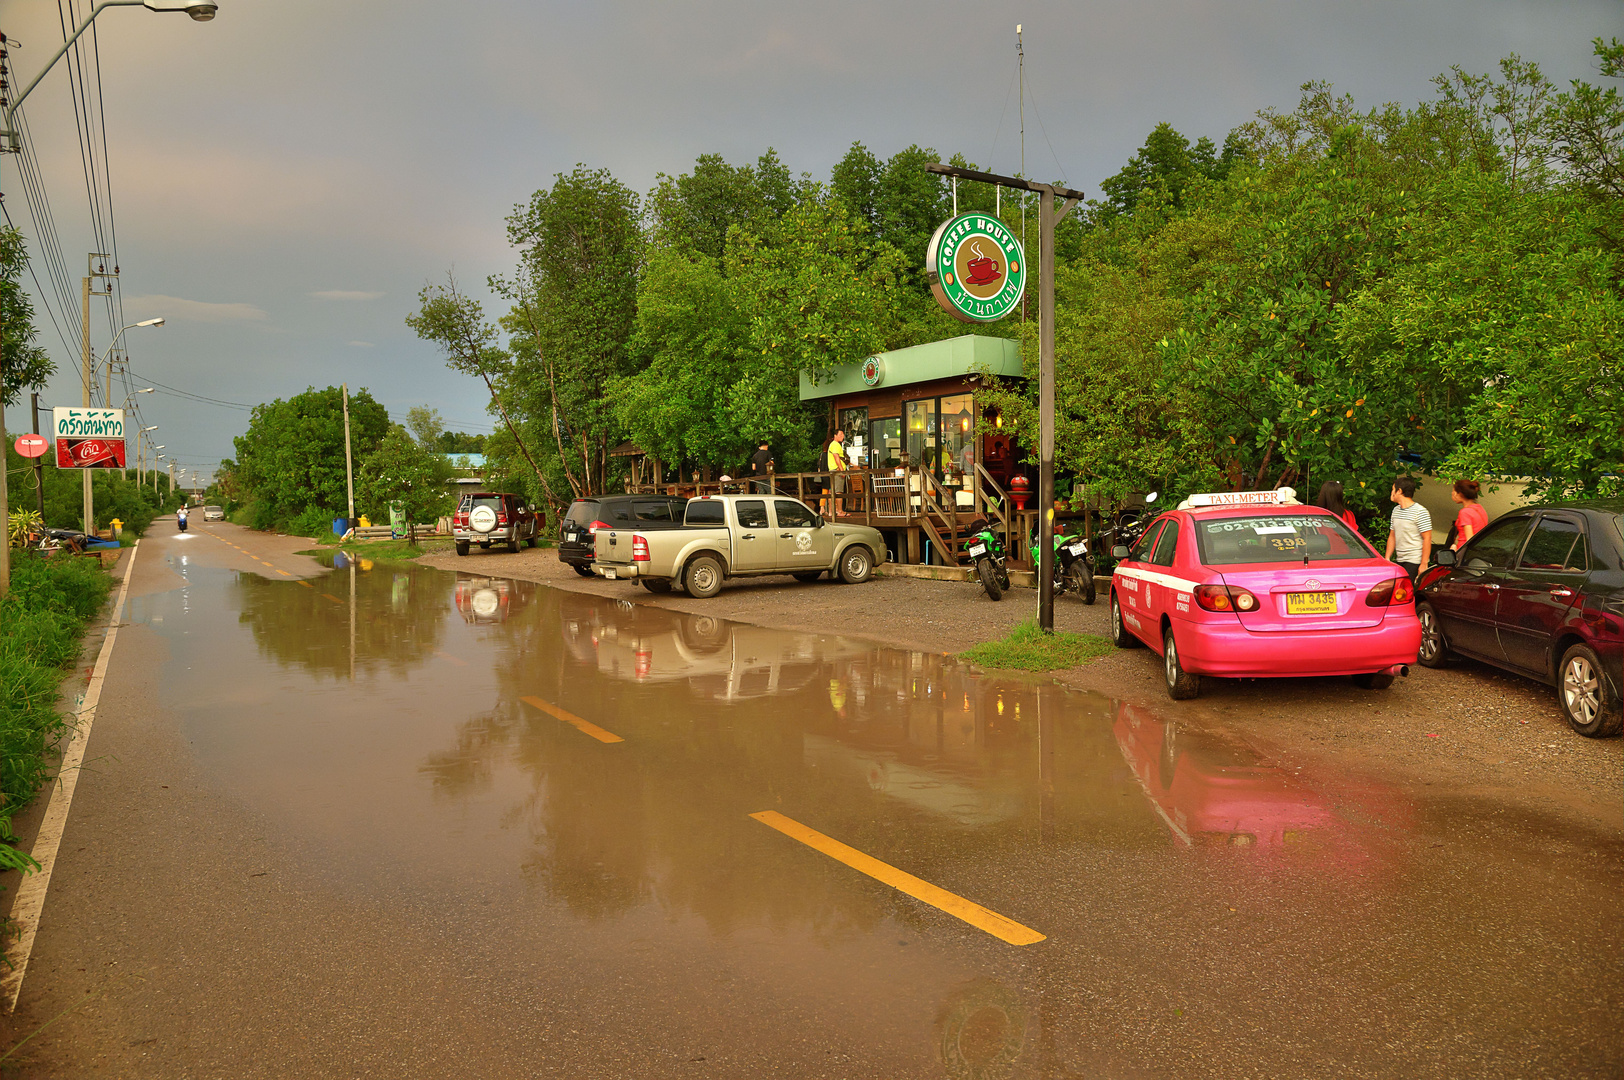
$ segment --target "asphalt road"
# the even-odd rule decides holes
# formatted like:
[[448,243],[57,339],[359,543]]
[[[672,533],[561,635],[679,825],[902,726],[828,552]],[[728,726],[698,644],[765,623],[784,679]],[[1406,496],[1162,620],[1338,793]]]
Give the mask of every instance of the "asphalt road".
[[1612,912],[1624,890],[1624,830],[1600,816],[1546,812],[1475,789],[1421,784],[1347,757],[1267,753],[1223,726],[1050,683],[991,679],[941,655],[825,633],[776,630],[512,580],[377,563],[326,569],[295,553],[303,542],[200,521],[184,539],[163,525],[142,543],[81,779],[7,1046],[37,1030],[0,1068],[25,1077],[668,1077],[1617,1076],[1624,1065],[1624,937]]

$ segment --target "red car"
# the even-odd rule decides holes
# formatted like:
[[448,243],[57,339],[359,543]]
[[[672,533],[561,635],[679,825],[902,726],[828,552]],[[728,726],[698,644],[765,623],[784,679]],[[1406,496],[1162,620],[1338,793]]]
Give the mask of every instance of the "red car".
[[1351,675],[1362,688],[1383,689],[1416,660],[1421,638],[1412,583],[1399,566],[1382,558],[1364,539],[1328,510],[1297,504],[1290,490],[1196,495],[1152,522],[1132,550],[1119,547],[1112,554],[1120,560],[1111,580],[1112,639],[1119,648],[1148,646],[1162,654],[1167,691],[1176,700],[1198,695],[1201,676],[1268,677]]

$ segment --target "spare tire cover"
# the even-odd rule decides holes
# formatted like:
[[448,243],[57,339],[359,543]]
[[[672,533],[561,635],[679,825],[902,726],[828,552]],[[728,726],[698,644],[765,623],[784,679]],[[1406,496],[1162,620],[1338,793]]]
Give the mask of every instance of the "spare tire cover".
[[471,511],[470,518],[470,525],[476,532],[488,533],[495,528],[497,521],[496,511],[491,506],[478,506]]

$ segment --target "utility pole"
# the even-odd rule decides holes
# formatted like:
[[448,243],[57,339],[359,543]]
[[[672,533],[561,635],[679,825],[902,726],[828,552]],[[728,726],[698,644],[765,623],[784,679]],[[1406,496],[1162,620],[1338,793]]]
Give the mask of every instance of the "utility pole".
[[[1053,570],[1055,554],[1053,540],[1055,393],[1055,323],[1053,309],[1053,232],[1084,196],[1082,191],[932,162],[924,167],[930,173],[1009,187],[1025,192],[1037,192],[1040,197],[1039,343],[1039,440],[1040,470],[1038,500],[1039,511],[1038,570],[1039,609],[1038,626],[1045,632],[1053,631]],[[1055,197],[1065,199],[1064,206],[1056,210]]]
[[348,411],[347,383],[341,385],[342,402],[345,436],[346,475],[347,489],[347,507],[346,524],[353,528],[355,523],[355,510],[350,422]]
[[[43,466],[44,454],[35,459],[34,469],[35,473],[37,494],[37,508],[43,524],[44,512],[43,481]],[[33,430],[36,434],[41,432],[39,413],[39,396],[37,392],[32,392],[31,398]]]

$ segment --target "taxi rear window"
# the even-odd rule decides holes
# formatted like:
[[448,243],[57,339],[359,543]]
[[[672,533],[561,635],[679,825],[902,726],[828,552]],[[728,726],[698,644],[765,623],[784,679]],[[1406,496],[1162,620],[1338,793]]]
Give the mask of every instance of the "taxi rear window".
[[1283,514],[1202,520],[1194,523],[1203,565],[1227,565],[1277,562],[1328,561],[1371,558],[1375,553],[1340,521],[1328,515]]

